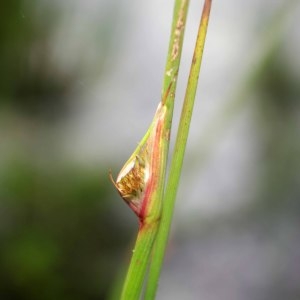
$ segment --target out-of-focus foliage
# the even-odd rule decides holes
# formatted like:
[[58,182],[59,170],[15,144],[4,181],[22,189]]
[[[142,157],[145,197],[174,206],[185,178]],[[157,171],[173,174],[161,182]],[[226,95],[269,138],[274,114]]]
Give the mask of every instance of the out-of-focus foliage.
[[296,216],[299,215],[300,207],[299,199],[300,195],[300,143],[299,136],[300,92],[299,79],[292,74],[285,63],[279,52],[275,55],[266,69],[258,85],[257,90],[260,96],[257,102],[258,124],[260,134],[261,154],[258,172],[258,177],[260,180],[258,187],[258,199],[254,202],[256,209],[260,209],[263,215],[281,214],[286,213]]
[[119,217],[112,203],[118,195],[110,196],[113,189],[108,183],[108,170],[99,165],[89,167],[67,162],[68,158],[58,152],[52,128],[57,128],[57,117],[65,116],[69,101],[68,96],[76,83],[76,73],[64,72],[50,54],[51,33],[60,13],[55,10],[55,6],[44,2],[41,10],[42,1],[11,0],[1,3],[0,16],[0,101],[1,125],[5,125],[0,131],[0,295],[0,299],[6,300],[19,299],[37,300],[44,299],[104,299],[122,264],[124,249],[128,243],[130,226],[124,224],[125,220]]
[[73,166],[37,165],[31,161],[20,161],[8,162],[1,170],[0,203],[0,239],[1,243],[0,256],[0,299],[101,299],[105,294],[122,262],[122,252],[129,238],[127,227],[121,222],[114,222],[119,217],[109,203],[112,200],[105,182],[107,175],[103,178],[98,172]]
[[0,67],[1,71],[0,90],[0,106],[7,105],[32,116],[47,116],[52,118],[58,115],[65,111],[67,102],[67,94],[71,87],[74,74],[63,74],[56,64],[52,60],[50,53],[51,39],[51,32],[58,15],[54,10],[54,6],[49,5],[43,10],[39,10],[37,5],[38,1],[13,0],[1,4],[0,35]]

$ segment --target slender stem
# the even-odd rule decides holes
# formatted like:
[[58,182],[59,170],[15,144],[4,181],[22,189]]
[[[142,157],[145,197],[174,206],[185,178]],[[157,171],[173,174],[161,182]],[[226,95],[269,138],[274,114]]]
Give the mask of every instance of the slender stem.
[[206,0],[204,4],[201,20],[200,24],[193,58],[183,107],[173,155],[170,168],[170,175],[168,179],[163,205],[163,211],[158,233],[155,244],[149,275],[148,283],[145,296],[145,299],[150,300],[155,298],[156,291],[165,251],[171,224],[174,208],[176,195],[178,187],[180,176],[186,145],[195,97],[202,58],[208,23],[211,5],[212,0]]
[[157,232],[157,223],[149,225],[140,227],[137,238],[136,243],[135,249],[133,250],[133,254],[126,277],[123,288],[121,299],[127,300],[132,299],[139,299],[147,267],[150,253],[149,249],[152,249],[153,242]]
[[[170,131],[172,120],[175,93],[183,40],[187,11],[189,0],[176,0],[174,9],[173,18],[169,48],[163,86],[161,102],[153,122],[139,146],[135,152],[136,153],[142,149],[145,142],[146,144],[153,134],[153,146],[150,151],[151,158],[151,162],[154,172],[149,176],[153,178],[154,183],[149,190],[149,197],[148,202],[143,211],[143,218],[140,217],[140,226],[134,250],[124,284],[121,299],[124,300],[136,300],[140,298],[142,288],[152,247],[157,233],[160,217],[161,209],[160,209],[164,191],[167,157],[169,146]],[[135,158],[136,154],[132,156]]]
[[[172,25],[168,51],[163,82],[163,90],[162,94],[164,94],[168,87],[171,80],[176,77],[179,70],[180,60],[181,60],[182,46],[184,37],[186,21],[189,4],[189,0],[175,0],[173,15]],[[167,101],[166,104],[168,108],[168,117],[171,123],[173,113],[174,101]],[[174,92],[176,89],[176,82],[172,85],[171,94],[174,100]]]

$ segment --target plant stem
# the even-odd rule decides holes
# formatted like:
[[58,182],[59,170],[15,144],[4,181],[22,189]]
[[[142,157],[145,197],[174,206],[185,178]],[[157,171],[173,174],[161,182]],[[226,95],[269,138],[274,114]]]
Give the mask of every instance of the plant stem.
[[[168,51],[163,82],[163,89],[162,94],[164,94],[168,87],[172,77],[177,76],[179,69],[180,61],[181,57],[183,40],[184,36],[187,15],[189,4],[189,0],[175,0],[173,15],[172,25]],[[168,108],[167,111],[169,122],[169,127],[171,127],[172,118],[173,114],[174,101],[167,101],[166,104]],[[172,88],[171,92],[173,92],[173,100],[174,98],[174,92],[176,89],[176,81]]]
[[157,232],[157,223],[153,223],[152,225],[140,227],[137,238],[135,247],[127,274],[123,288],[121,299],[127,300],[131,299],[135,300],[140,298],[142,287],[144,281],[145,273],[148,264],[149,256],[153,243],[155,237]]
[[174,208],[176,195],[178,187],[185,150],[194,103],[202,57],[205,41],[211,5],[211,0],[206,0],[203,8],[201,20],[199,27],[197,39],[188,82],[182,111],[173,155],[170,168],[170,175],[167,184],[163,204],[163,211],[157,237],[155,243],[152,260],[150,268],[148,283],[145,296],[145,299],[150,300],[155,298],[156,291],[165,251],[171,224]]
[[168,55],[164,77],[164,81],[162,93],[162,99],[160,105],[149,130],[135,152],[142,148],[143,144],[148,142],[153,133],[153,145],[150,152],[151,162],[154,172],[149,175],[153,183],[148,190],[149,194],[142,218],[140,216],[140,226],[135,246],[123,288],[121,300],[138,300],[140,296],[152,247],[158,230],[165,179],[168,149],[169,149],[169,142],[173,111],[176,86],[176,81],[179,68],[186,18],[189,0],[176,0],[175,3]]

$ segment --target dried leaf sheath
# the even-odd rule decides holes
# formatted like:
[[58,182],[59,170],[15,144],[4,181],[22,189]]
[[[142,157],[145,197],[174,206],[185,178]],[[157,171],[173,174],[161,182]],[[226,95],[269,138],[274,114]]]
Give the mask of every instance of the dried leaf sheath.
[[120,171],[115,182],[110,174],[111,179],[119,193],[124,200],[131,208],[139,218],[140,220],[144,220],[147,214],[146,209],[149,205],[149,197],[158,179],[156,174],[159,170],[159,162],[156,161],[160,159],[160,154],[159,147],[162,131],[164,117],[166,108],[163,106],[159,105],[152,123],[144,138]]
[[136,149],[120,171],[116,181],[114,181],[110,173],[110,178],[121,196],[124,200],[136,214],[142,223],[149,217],[159,214],[161,206],[161,199],[156,199],[155,194],[156,188],[160,179],[163,160],[162,153],[162,143],[165,136],[165,123],[166,109],[165,100],[168,95],[172,85],[174,78],[170,84],[156,111],[154,118],[146,134]]

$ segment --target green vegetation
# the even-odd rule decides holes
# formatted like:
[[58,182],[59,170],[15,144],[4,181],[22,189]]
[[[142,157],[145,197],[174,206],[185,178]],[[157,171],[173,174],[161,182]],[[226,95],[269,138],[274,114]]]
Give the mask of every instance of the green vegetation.
[[[206,35],[211,5],[211,1],[205,1],[192,62],[179,128],[170,170],[170,177],[164,195],[164,187],[173,111],[177,76],[179,69],[188,5],[188,1],[177,0],[175,4],[167,62],[165,71],[163,95],[152,123],[144,138],[122,169],[115,184],[121,195],[128,204],[138,216],[140,224],[136,243],[124,285],[121,298],[125,300],[140,299],[143,283],[147,285],[145,299],[155,299],[156,290],[170,228],[184,155],[193,109]],[[146,272],[153,244],[155,245],[150,270],[148,283],[146,283]],[[163,209],[161,214],[161,205]]]

